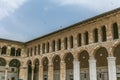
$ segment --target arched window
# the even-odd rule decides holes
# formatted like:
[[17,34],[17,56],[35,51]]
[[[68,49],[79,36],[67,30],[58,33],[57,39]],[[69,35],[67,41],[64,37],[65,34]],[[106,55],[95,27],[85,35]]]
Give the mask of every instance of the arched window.
[[40,43],[38,46],[38,53],[40,56]]
[[49,50],[49,42],[47,42],[47,47],[46,45],[47,51],[48,54]]
[[10,56],[15,56],[15,48],[13,47],[12,46]]
[[115,23],[113,25],[113,39],[118,39],[119,37],[118,29],[118,25],[119,24]]
[[70,36],[70,48],[73,48],[73,44],[74,40],[73,42],[73,36]]
[[28,47],[27,50],[27,57],[29,57],[29,52],[30,52]]
[[33,48],[31,46],[30,52],[30,56],[32,56],[33,50]]
[[58,39],[57,44],[57,50],[61,50],[61,39]]
[[84,36],[85,40],[85,45],[89,44],[89,35],[87,31],[86,31],[84,35],[85,37]]
[[81,38],[81,34],[79,33],[77,36],[77,43],[78,47],[81,46],[81,42],[82,42]]
[[53,40],[52,43],[52,51],[55,51],[55,40]]
[[44,55],[45,51],[45,43],[43,43],[42,46],[42,52]]
[[106,35],[106,27],[104,26],[100,29],[102,29],[102,41],[106,41],[107,40]]
[[65,38],[64,39],[64,48],[67,49],[68,47],[68,41],[67,37]]
[[94,29],[93,33],[94,37],[93,35],[94,39],[94,42],[98,42],[98,29]]
[[37,47],[35,45],[34,50],[34,55],[36,55],[36,53]]
[[21,56],[21,49],[20,48],[16,50],[16,56]]
[[7,49],[7,48],[8,47],[4,46],[3,45],[1,55],[6,55]]

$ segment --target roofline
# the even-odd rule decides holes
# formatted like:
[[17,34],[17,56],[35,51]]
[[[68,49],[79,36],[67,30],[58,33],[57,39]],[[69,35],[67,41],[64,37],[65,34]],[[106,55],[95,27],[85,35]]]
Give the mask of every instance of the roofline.
[[90,22],[91,21],[99,18],[113,13],[117,11],[120,11],[120,7],[111,11],[106,12],[99,15],[95,16],[91,18],[89,18],[80,22],[76,23],[65,28],[61,29],[55,31],[42,36],[34,39],[26,42],[27,43],[28,43],[41,39],[51,35],[59,32],[65,30],[69,28],[71,28],[78,25],[88,22]]
[[0,38],[0,41],[4,41],[13,42],[21,44],[24,44],[24,42],[17,41],[13,40]]

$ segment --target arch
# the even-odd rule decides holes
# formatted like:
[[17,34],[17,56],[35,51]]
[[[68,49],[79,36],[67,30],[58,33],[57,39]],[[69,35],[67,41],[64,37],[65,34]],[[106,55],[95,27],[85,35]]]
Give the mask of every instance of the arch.
[[39,59],[35,59],[33,62],[34,65],[37,65],[35,64],[39,65],[40,63]]
[[48,67],[49,61],[47,57],[45,57],[42,59],[43,71],[48,71]]
[[28,60],[26,64],[28,65],[32,65],[32,61],[30,60]]
[[4,58],[0,58],[0,66],[6,66],[6,60]]
[[11,50],[10,56],[15,56],[15,47],[12,47]]
[[120,57],[120,44],[119,44],[114,48],[113,55],[115,58],[116,56],[116,64],[119,65],[120,65],[120,59],[119,61]]
[[16,51],[16,56],[21,56],[21,49],[19,47]]
[[97,67],[101,67],[109,65],[107,63],[108,52],[106,48],[105,47],[101,47],[99,48],[95,51],[94,56],[97,62]]
[[61,60],[59,55],[55,55],[52,60],[53,61],[54,69],[55,70],[60,70],[60,62]]
[[35,59],[33,63],[34,65],[34,73],[33,80],[38,80],[39,76],[38,78],[39,74],[38,76],[39,72],[38,74],[39,70],[39,59]]
[[74,58],[72,54],[71,53],[67,53],[65,56],[64,60],[66,64],[66,69],[73,69],[73,62]]
[[88,59],[89,61],[89,53],[85,50],[79,53],[80,68],[88,68],[89,66]]
[[9,66],[14,67],[18,67],[16,68],[20,67],[21,63],[20,61],[16,59],[12,59],[9,64]]
[[3,45],[1,55],[6,55],[7,49],[7,48],[8,47],[4,46]]
[[28,60],[27,63],[28,67],[27,80],[33,80],[31,79],[32,77],[32,64],[31,60]]

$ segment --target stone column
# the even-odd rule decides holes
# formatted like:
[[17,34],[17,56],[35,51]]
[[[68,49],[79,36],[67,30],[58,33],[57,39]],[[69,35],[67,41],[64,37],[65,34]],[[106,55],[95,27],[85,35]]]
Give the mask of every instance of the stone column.
[[33,80],[34,76],[34,67],[36,66],[32,65],[32,78],[31,76],[32,79],[30,80]]
[[27,80],[28,74],[28,67],[26,66],[22,66],[21,65],[20,70],[19,78],[23,80]]
[[60,80],[66,80],[66,63],[63,61],[61,61],[60,66]]
[[116,58],[114,57],[109,57],[107,58],[108,60],[108,68],[109,80],[117,80],[117,79],[116,76],[117,78],[116,73]]
[[49,63],[48,70],[48,80],[53,80],[53,72],[54,74],[53,68],[53,64],[51,63]]
[[89,70],[90,80],[97,80],[97,76],[96,67],[96,61],[93,57],[92,59],[89,59]]
[[73,65],[74,63],[74,80],[80,80],[80,61],[76,60],[75,59]]
[[40,65],[39,68],[39,80],[43,80],[43,65]]
[[6,64],[5,71],[5,80],[7,80],[8,72],[8,70],[9,66],[7,65]]

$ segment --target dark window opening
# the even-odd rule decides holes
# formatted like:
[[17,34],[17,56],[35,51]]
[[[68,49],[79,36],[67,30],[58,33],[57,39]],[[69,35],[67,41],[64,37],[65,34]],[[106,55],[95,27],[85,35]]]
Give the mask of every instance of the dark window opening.
[[3,49],[2,50],[1,55],[5,55],[7,51],[7,47],[5,46],[1,48]]
[[85,32],[85,45],[89,44],[89,41],[88,32]]
[[38,53],[40,56],[40,45],[38,45]]
[[77,39],[77,43],[78,47],[81,46],[81,34],[78,34]]
[[55,51],[55,39],[52,43],[52,51]]
[[61,39],[59,39],[57,45],[58,50],[61,50]]
[[117,23],[114,23],[113,26],[113,39],[118,39],[119,37],[118,27]]
[[66,37],[64,40],[64,48],[67,49],[68,47],[68,39]]
[[43,43],[42,46],[42,52],[44,55],[45,51],[45,43]]
[[15,56],[15,48],[13,47],[12,46],[10,56]]
[[47,44],[47,54],[49,51],[49,41]]
[[106,27],[104,25],[102,28],[102,41],[106,41],[107,40],[106,35]]
[[94,39],[94,42],[98,42],[98,29],[94,29],[94,33],[93,31],[94,37],[93,35]]
[[70,39],[70,48],[73,48],[73,36],[71,36]]

